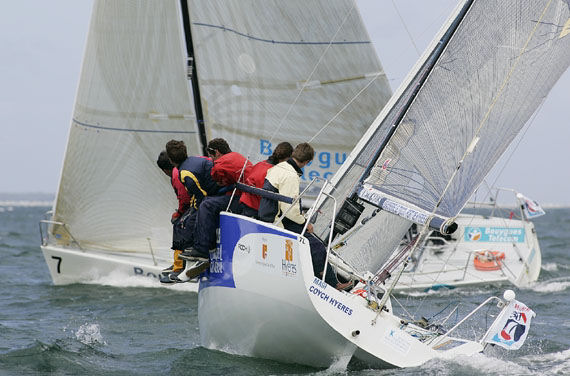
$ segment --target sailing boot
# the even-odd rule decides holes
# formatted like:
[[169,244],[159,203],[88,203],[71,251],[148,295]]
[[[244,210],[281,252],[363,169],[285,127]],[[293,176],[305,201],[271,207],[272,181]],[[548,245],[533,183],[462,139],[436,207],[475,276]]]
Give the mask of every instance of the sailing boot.
[[203,272],[207,270],[210,264],[209,260],[206,261],[200,260],[196,261],[191,261],[187,262],[186,268],[176,277],[182,282],[186,282],[198,276]]
[[201,252],[197,250],[194,248],[189,248],[188,250],[179,254],[179,258],[184,260],[191,261],[209,261],[209,256],[208,252]]
[[185,267],[185,261],[179,257],[182,252],[182,250],[174,250],[174,262],[172,268],[172,272],[181,272]]

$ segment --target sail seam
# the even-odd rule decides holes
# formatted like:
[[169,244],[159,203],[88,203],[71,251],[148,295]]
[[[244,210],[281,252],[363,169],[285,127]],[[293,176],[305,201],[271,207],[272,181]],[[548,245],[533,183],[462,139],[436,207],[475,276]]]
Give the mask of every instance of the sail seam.
[[134,129],[130,129],[111,127],[101,126],[99,125],[89,124],[73,119],[73,122],[80,126],[97,129],[112,131],[128,132],[139,133],[166,133],[189,134],[194,134],[198,132],[193,131],[189,131],[167,130],[156,130]]
[[291,41],[275,40],[258,37],[254,36],[220,25],[208,24],[204,23],[194,22],[193,25],[219,29],[225,31],[231,32],[239,36],[245,37],[249,39],[261,42],[268,43],[276,44],[295,45],[340,45],[363,44],[370,44],[370,41],[329,41],[324,42],[312,41]]

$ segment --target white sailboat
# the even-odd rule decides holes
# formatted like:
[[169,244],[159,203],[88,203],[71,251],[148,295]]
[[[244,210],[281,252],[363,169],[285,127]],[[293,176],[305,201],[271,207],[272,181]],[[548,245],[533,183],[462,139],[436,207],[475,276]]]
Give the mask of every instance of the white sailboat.
[[[412,223],[422,226],[417,244],[421,242],[432,227],[447,235],[457,228],[456,217],[492,167],[570,63],[570,4],[564,0],[521,0],[481,1],[466,0],[461,2],[401,87],[382,111],[332,180],[331,185],[325,184],[314,207],[319,213],[313,225],[317,234],[331,245],[330,264],[346,276],[361,281],[367,296],[338,291],[314,276],[307,238],[272,225],[230,213],[222,213],[219,248],[210,257],[210,270],[201,277],[199,296],[199,317],[201,338],[204,346],[247,355],[324,367],[355,358],[371,364],[402,367],[417,366],[433,358],[472,354],[483,350],[490,336],[472,339],[453,338],[457,325],[444,333],[432,331],[401,319],[392,310],[390,294],[413,247],[404,250],[395,261],[381,269]],[[505,314],[525,319],[515,323],[525,334],[531,311],[526,306],[513,300],[513,292],[504,294],[510,308],[518,306],[518,314],[504,309],[492,328],[503,327],[505,341],[516,342],[506,333]],[[314,209],[307,216],[313,218]]]
[[[443,235],[434,230],[425,239],[422,245],[417,247],[394,290],[437,290],[443,288],[452,289],[456,287],[486,284],[509,283],[519,288],[527,287],[538,279],[541,266],[541,252],[536,229],[531,220],[545,213],[539,205],[513,189],[497,188],[488,202],[470,202],[464,211],[457,216],[456,221],[458,228],[453,234]],[[514,207],[499,207],[499,192],[510,192],[516,204]],[[414,235],[412,230],[401,246],[405,247]]]
[[295,144],[320,133],[313,143],[318,154],[314,162],[304,170],[307,180],[316,176],[329,177],[338,167],[391,95],[391,90],[359,15],[352,1],[296,1],[126,0],[95,0],[58,192],[53,209],[41,224],[43,254],[54,283],[63,284],[97,280],[112,273],[156,277],[172,260],[170,214],[178,205],[167,177],[156,166],[156,158],[169,139],[183,139],[190,155],[203,155],[208,139],[224,137],[233,149],[249,157],[254,163],[267,158],[272,153],[272,145],[285,140]]

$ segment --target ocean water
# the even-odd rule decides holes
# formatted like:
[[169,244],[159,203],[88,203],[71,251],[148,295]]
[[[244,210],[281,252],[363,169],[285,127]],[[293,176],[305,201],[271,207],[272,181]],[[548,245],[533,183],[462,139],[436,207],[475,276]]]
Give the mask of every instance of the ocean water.
[[[197,315],[197,295],[190,292],[164,288],[149,280],[109,278],[96,284],[53,286],[39,246],[40,239],[38,222],[49,208],[45,202],[5,202],[0,203],[0,375],[315,375],[570,375],[570,264],[570,209],[549,209],[546,216],[534,220],[542,249],[543,264],[539,281],[529,288],[516,289],[517,299],[525,303],[536,312],[526,343],[517,352],[491,346],[482,354],[450,360],[433,360],[419,367],[404,369],[369,369],[358,364],[338,365],[325,370],[230,354],[201,347]],[[436,315],[452,303],[461,301],[460,316],[464,314],[491,295],[501,296],[506,286],[492,285],[445,291],[397,295],[397,300],[411,312],[421,312],[427,318]],[[467,332],[481,330],[482,322],[474,320]]]

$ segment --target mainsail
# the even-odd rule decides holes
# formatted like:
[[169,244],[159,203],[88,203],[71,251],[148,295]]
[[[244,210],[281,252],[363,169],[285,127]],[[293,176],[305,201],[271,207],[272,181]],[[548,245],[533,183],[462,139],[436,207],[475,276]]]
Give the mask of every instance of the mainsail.
[[[565,0],[523,1],[464,1],[456,10],[393,99],[386,107],[334,180],[336,184],[335,196],[340,197],[356,194],[367,203],[397,212],[402,218],[399,226],[383,217],[395,217],[383,210],[368,222],[377,221],[377,226],[392,225],[388,228],[368,229],[374,235],[360,235],[361,230],[355,230],[353,244],[341,253],[343,258],[358,268],[375,271],[392,251],[412,221],[423,223],[435,216],[443,221],[456,216],[503,152],[570,64],[570,39],[564,31],[569,19],[569,3]],[[371,236],[382,239],[375,249],[361,245]],[[365,209],[364,216],[368,215],[371,209]]]
[[207,138],[224,137],[233,149],[247,155],[255,162],[266,159],[278,142],[287,141],[294,145],[310,140],[316,151],[315,161],[305,168],[303,179],[310,180],[315,177],[331,178],[391,95],[391,90],[354,2],[342,0],[321,0],[308,2],[304,0],[268,0],[260,1],[246,0],[200,1],[189,1],[192,39],[196,53],[196,62]]
[[[50,229],[58,243],[67,244],[74,240],[83,248],[148,253],[150,248],[163,249],[165,257],[169,257],[171,226],[168,219],[176,204],[168,179],[156,166],[156,158],[169,139],[185,140],[189,154],[203,154],[205,139],[224,137],[233,149],[249,156],[254,161],[265,159],[271,152],[271,145],[285,140],[295,144],[319,134],[313,143],[318,153],[314,164],[306,168],[306,177],[332,175],[390,96],[391,90],[353,1],[296,1],[132,0],[96,0],[94,7],[53,220],[66,224],[66,230],[57,224]],[[201,113],[197,119],[195,102],[201,105]],[[189,60],[190,42],[193,55]]]

